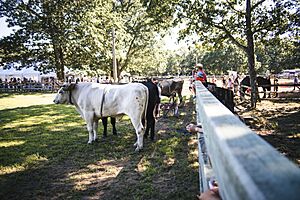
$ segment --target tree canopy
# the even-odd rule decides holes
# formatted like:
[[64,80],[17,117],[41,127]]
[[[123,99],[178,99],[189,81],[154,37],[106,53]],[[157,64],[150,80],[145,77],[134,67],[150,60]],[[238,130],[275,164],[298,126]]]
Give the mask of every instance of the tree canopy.
[[[195,64],[196,59],[204,64],[208,73],[224,73],[228,70],[236,70],[250,74],[254,85],[257,72],[262,73],[267,70],[276,73],[282,69],[299,67],[300,56],[299,52],[300,44],[299,36],[300,6],[296,0],[247,0],[243,1],[229,0],[178,0],[152,1],[138,0],[89,0],[85,1],[67,0],[42,0],[1,0],[0,5],[0,17],[5,17],[9,26],[16,30],[10,35],[0,39],[0,65],[8,67],[12,66],[25,67],[34,66],[41,71],[55,70],[60,80],[64,78],[64,71],[65,67],[87,71],[95,75],[110,74],[112,70],[112,31],[114,27],[116,34],[116,57],[118,68],[118,76],[123,71],[141,75],[179,74],[187,74]],[[194,34],[196,38],[193,45],[187,48],[176,51],[165,51],[159,38],[163,37],[168,29],[182,23],[180,34],[182,39]]]
[[245,52],[247,56],[248,67],[251,83],[251,103],[254,108],[257,97],[255,59],[255,52],[257,43],[262,43],[284,35],[288,33],[292,36],[298,36],[297,30],[299,29],[296,19],[299,19],[299,11],[300,7],[298,1],[294,0],[284,0],[280,1],[276,0],[250,0],[242,1],[228,0],[224,1],[204,0],[194,1],[186,0],[179,3],[182,12],[178,12],[178,16],[177,21],[182,22],[184,21],[187,25],[185,29],[182,31],[183,37],[194,32],[199,36],[199,40],[210,44],[214,44],[217,46],[221,46],[225,43],[229,42],[234,44]]
[[145,61],[136,62],[146,55],[153,56],[147,60],[155,59],[153,53],[148,52],[155,44],[155,39],[158,32],[169,26],[170,17],[166,16],[159,21],[153,18],[152,13],[147,13],[147,6],[151,6],[138,1],[112,1],[108,0],[80,1],[69,0],[51,1],[30,0],[28,1],[6,0],[1,2],[0,17],[6,17],[9,27],[17,27],[17,31],[9,36],[2,38],[0,42],[1,50],[0,54],[1,58],[0,65],[9,66],[17,64],[22,67],[34,66],[40,70],[55,70],[60,80],[64,78],[64,67],[88,70],[98,74],[103,72],[110,73],[111,69],[112,58],[111,54],[112,28],[116,28],[116,48],[119,73],[124,70],[138,71],[134,68]]

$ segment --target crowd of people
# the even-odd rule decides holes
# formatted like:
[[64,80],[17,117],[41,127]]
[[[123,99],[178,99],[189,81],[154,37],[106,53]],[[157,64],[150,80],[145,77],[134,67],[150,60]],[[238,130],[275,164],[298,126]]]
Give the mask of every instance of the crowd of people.
[[54,78],[52,77],[46,79],[41,82],[39,82],[30,78],[23,77],[23,78],[12,77],[8,79],[6,77],[3,81],[1,77],[0,80],[0,89],[6,91],[12,90],[15,91],[32,91],[37,89],[42,90],[50,90],[54,89]]
[[195,81],[201,81],[203,85],[207,87],[208,85],[208,83],[215,84],[220,87],[231,90],[232,90],[236,95],[239,89],[239,75],[232,74],[227,76],[222,76],[221,81],[221,86],[215,75],[213,75],[211,79],[208,81],[208,79],[202,64],[197,64],[195,69],[192,70],[192,74],[190,78],[190,84],[189,88],[192,93],[194,98],[195,98]]

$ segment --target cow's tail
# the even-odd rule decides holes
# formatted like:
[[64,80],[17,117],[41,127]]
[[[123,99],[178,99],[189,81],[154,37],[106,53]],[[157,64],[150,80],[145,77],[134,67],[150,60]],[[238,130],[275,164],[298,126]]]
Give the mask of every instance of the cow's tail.
[[149,91],[147,87],[146,88],[145,92],[146,100],[144,105],[144,109],[142,110],[144,110],[143,117],[144,120],[141,120],[145,123],[143,124],[144,128],[145,128],[147,124],[147,112],[149,97]]

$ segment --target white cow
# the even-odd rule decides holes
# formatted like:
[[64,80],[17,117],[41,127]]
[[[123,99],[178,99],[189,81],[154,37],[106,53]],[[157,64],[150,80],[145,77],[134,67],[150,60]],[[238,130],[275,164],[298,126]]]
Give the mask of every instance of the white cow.
[[132,83],[121,85],[116,85],[92,83],[70,83],[62,86],[59,90],[54,100],[54,103],[59,104],[74,104],[81,117],[86,121],[89,134],[89,138],[88,143],[91,143],[97,139],[98,119],[104,117],[121,115],[125,114],[128,115],[136,131],[137,139],[135,144],[136,148],[135,150],[138,151],[143,148],[143,141],[144,127],[142,123],[142,118],[146,119],[146,112],[149,96],[147,87],[139,83]]

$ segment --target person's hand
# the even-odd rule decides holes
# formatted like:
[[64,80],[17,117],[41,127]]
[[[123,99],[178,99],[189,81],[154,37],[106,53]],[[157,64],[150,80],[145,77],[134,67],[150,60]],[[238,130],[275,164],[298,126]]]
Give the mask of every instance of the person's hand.
[[215,188],[208,190],[203,193],[202,193],[199,195],[197,195],[198,200],[221,200],[221,197],[219,195],[218,189],[216,186]]
[[186,126],[186,130],[191,133],[193,133],[202,132],[202,128],[200,128],[193,124],[190,124]]

